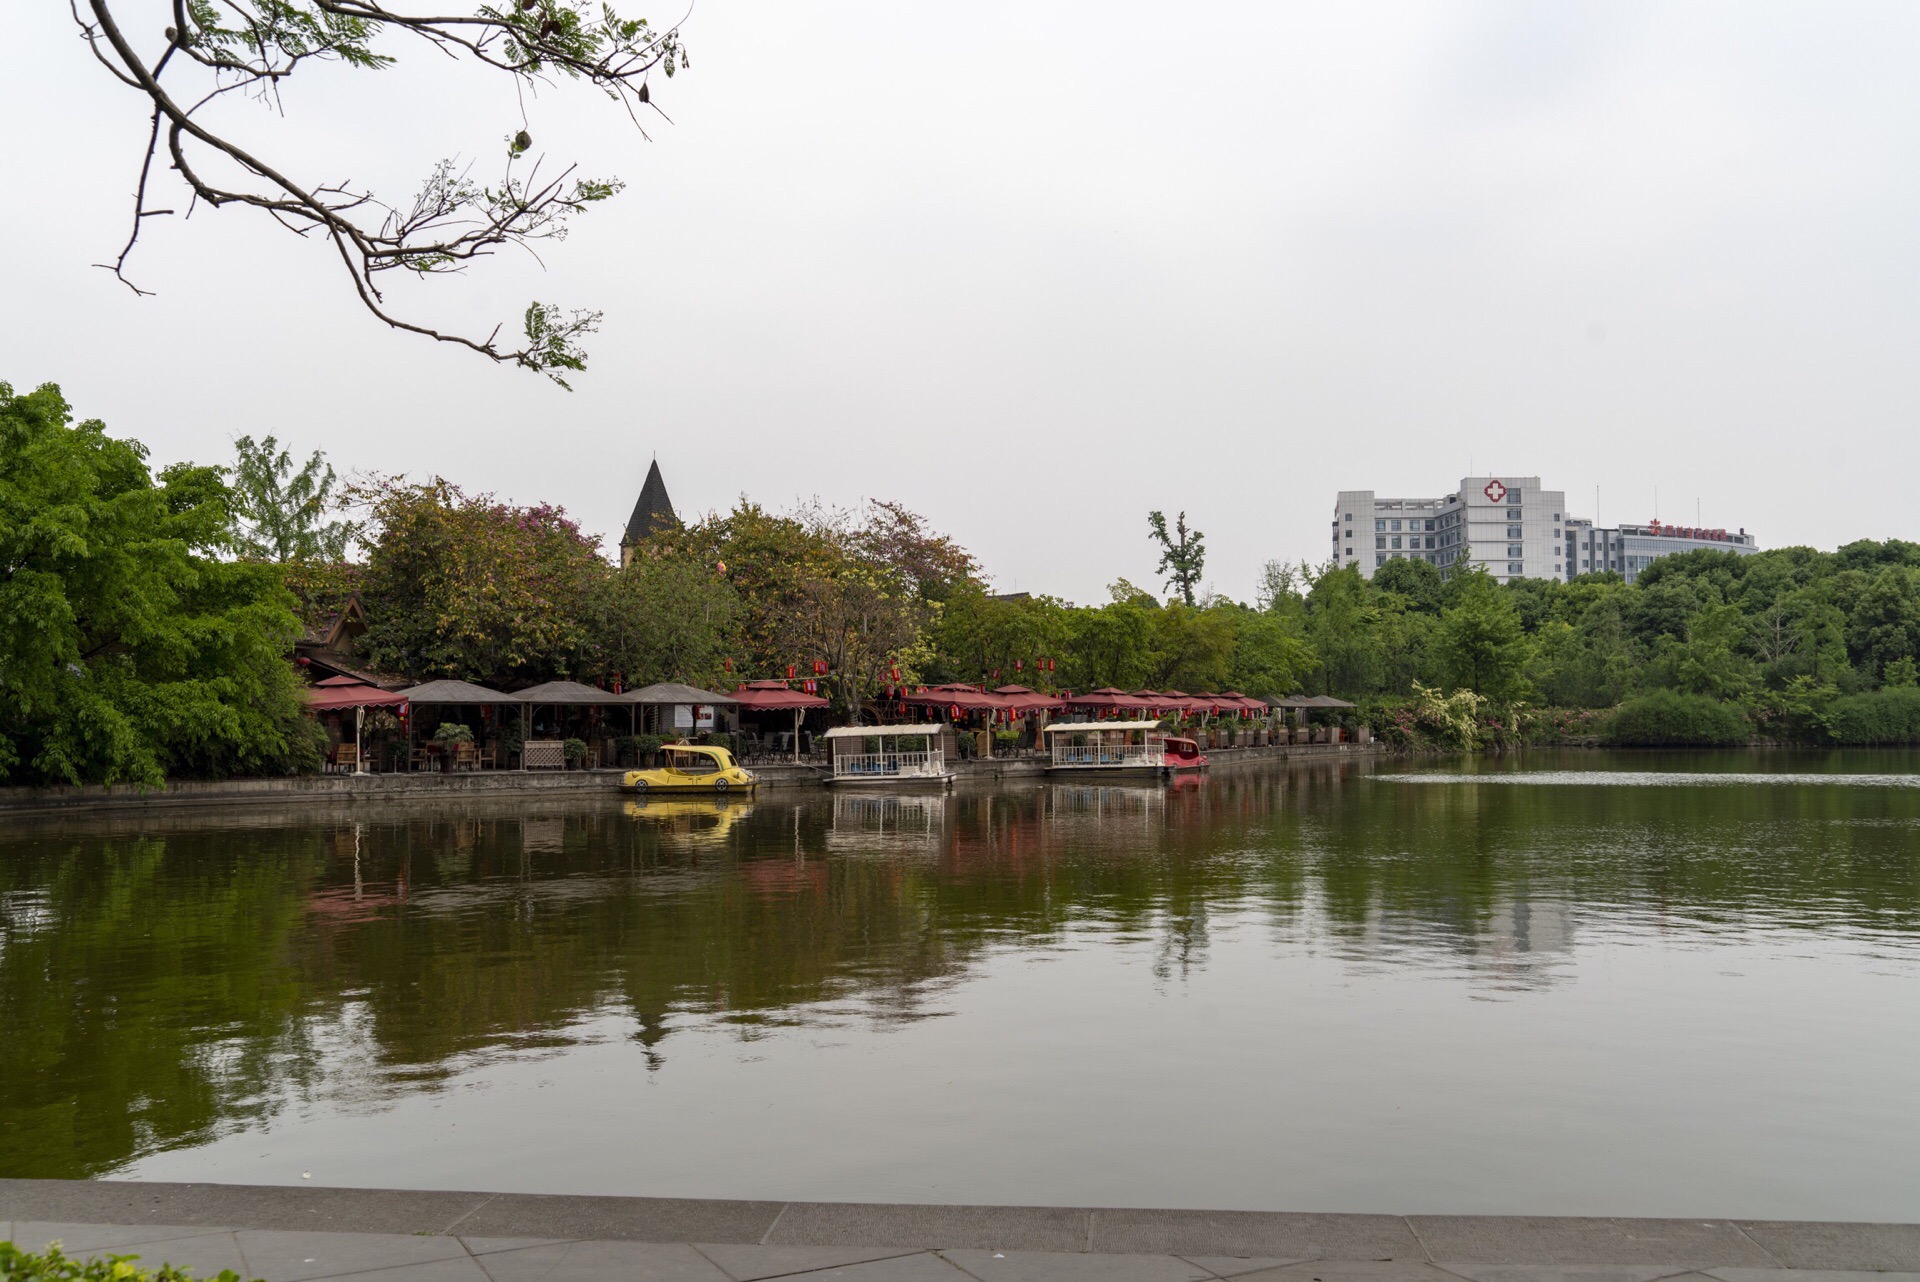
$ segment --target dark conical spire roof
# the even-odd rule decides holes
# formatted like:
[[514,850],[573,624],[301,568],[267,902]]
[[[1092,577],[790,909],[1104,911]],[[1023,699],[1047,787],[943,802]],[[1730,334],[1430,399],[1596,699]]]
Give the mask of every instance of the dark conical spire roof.
[[652,463],[626,528],[623,545],[636,545],[655,533],[677,524],[677,517],[672,506],[656,459]]

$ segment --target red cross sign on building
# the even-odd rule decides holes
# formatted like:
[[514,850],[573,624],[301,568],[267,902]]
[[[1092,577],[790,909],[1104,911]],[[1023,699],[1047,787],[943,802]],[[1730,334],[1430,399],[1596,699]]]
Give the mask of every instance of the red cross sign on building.
[[1507,487],[1497,478],[1489,481],[1483,491],[1490,501],[1497,504],[1501,502],[1508,492]]

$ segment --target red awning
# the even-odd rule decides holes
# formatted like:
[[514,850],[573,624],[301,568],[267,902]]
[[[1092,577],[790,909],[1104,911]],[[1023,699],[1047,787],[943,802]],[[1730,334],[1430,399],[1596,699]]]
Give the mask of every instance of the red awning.
[[826,707],[830,705],[827,699],[792,689],[781,681],[757,681],[741,684],[732,696],[743,710],[787,710]]
[[1005,685],[994,689],[990,694],[1001,701],[1001,707],[1015,715],[1031,711],[1056,710],[1065,707],[1066,703],[1060,696],[1047,694],[1019,685]]
[[973,686],[959,683],[950,683],[931,687],[924,691],[900,695],[900,701],[908,705],[948,708],[957,707],[963,711],[1004,711],[1008,706],[1000,697],[985,693]]
[[383,690],[363,683],[343,686],[317,686],[308,690],[306,697],[307,706],[313,711],[322,711],[356,707],[385,706],[407,707],[409,700],[405,693]]

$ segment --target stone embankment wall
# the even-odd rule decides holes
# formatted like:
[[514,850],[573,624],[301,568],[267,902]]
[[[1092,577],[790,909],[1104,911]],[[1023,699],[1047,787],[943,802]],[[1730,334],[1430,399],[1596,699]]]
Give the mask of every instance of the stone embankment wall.
[[[0,788],[0,815],[126,813],[148,808],[262,803],[382,801],[411,798],[442,800],[460,797],[534,796],[552,798],[617,790],[624,772],[617,770],[588,771],[383,774],[334,774],[285,778],[171,782],[159,790],[122,785],[27,788]],[[1208,755],[1215,770],[1296,760],[1356,759],[1379,754],[1378,744],[1307,745],[1213,749]],[[954,768],[960,779],[1039,778],[1045,775],[1045,759],[1035,756],[959,761]],[[810,765],[773,764],[752,766],[764,790],[820,787],[827,772]]]

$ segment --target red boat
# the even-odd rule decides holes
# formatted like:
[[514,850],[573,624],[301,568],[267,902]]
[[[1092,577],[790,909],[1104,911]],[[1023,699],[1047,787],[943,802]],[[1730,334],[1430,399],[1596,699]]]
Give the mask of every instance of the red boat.
[[1186,738],[1168,737],[1163,740],[1165,770],[1172,774],[1203,771],[1208,767],[1208,759],[1200,750],[1196,741]]

